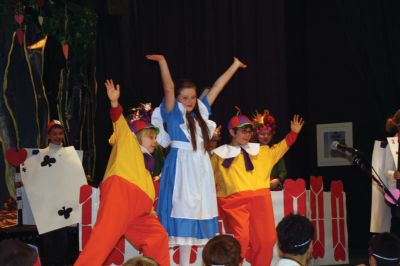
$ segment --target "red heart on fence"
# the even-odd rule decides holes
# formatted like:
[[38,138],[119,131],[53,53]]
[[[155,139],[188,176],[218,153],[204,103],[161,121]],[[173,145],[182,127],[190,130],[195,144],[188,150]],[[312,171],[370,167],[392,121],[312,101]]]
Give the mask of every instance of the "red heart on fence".
[[335,261],[339,261],[340,260],[344,261],[346,258],[346,251],[345,251],[343,246],[340,244],[336,246],[334,251],[334,255]]
[[296,180],[291,179],[287,179],[284,184],[284,188],[285,190],[289,191],[292,196],[297,197],[301,195],[305,190],[305,180],[300,178]]
[[14,148],[8,148],[6,152],[6,159],[12,166],[16,167],[18,166],[26,160],[27,156],[27,151],[24,149],[20,149],[18,150]]

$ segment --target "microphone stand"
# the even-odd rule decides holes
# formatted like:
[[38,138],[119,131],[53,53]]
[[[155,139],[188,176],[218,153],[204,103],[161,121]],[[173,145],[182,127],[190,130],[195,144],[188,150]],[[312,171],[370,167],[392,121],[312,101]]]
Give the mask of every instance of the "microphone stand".
[[[398,199],[395,198],[381,178],[375,170],[370,162],[366,159],[365,155],[358,151],[352,154],[352,163],[355,165],[359,166],[361,170],[362,170],[369,175],[368,176],[374,180],[393,201],[394,202],[396,207],[400,207],[400,203]],[[372,174],[372,170],[376,174],[374,175]]]

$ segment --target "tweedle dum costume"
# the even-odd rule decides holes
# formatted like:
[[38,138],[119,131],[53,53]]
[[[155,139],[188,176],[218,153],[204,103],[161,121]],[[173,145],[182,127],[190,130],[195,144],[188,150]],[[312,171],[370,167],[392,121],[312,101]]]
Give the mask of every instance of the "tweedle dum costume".
[[[217,198],[220,218],[223,220],[226,233],[234,235],[241,245],[242,254],[242,258],[246,258],[253,266],[270,265],[273,254],[273,249],[276,239],[276,235],[272,201],[270,191],[270,176],[272,168],[288,150],[290,146],[294,143],[297,137],[296,133],[290,131],[283,140],[271,147],[267,146],[261,146],[257,143],[252,143],[242,146],[223,145],[214,150],[211,160],[214,171],[217,193]],[[230,128],[241,127],[243,123],[252,124],[247,117],[240,115],[236,125]]]
[[156,217],[152,212],[152,207],[155,194],[152,179],[144,164],[144,158],[139,143],[131,131],[122,113],[122,107],[111,108],[110,114],[113,124],[115,139],[103,181],[100,187],[101,195],[100,207],[97,216],[97,220],[90,237],[75,265],[102,265],[113,248],[121,237],[124,236],[145,255],[153,258],[162,266],[170,264],[167,233]]

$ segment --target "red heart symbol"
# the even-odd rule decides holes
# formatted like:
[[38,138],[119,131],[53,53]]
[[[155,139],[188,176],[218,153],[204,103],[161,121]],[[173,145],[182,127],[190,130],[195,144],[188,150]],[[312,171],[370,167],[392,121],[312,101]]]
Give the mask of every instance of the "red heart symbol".
[[284,189],[288,191],[292,195],[295,197],[297,197],[301,195],[305,190],[305,180],[300,178],[296,180],[291,179],[287,179],[284,184]]
[[24,20],[24,15],[20,14],[18,15],[14,15],[14,19],[16,23],[17,22],[20,26],[23,22]]
[[318,176],[318,177],[315,176],[311,176],[310,178],[311,190],[312,190],[316,193],[318,193],[323,187],[323,181],[322,176]]
[[27,151],[24,149],[20,149],[18,150],[14,148],[8,148],[6,152],[6,159],[12,166],[16,167],[23,163],[26,160],[27,156]]
[[324,256],[324,247],[323,247],[321,242],[318,240],[314,242],[313,247],[313,252],[312,254],[314,259],[319,258],[317,257],[323,258]]

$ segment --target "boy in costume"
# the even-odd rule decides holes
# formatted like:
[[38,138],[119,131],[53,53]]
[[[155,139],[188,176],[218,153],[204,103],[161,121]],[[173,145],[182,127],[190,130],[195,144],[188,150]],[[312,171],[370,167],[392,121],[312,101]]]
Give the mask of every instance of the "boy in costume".
[[291,125],[291,130],[282,141],[271,147],[267,145],[261,146],[257,143],[250,143],[254,127],[251,121],[244,115],[238,114],[232,118],[227,126],[232,139],[230,145],[223,145],[214,150],[211,159],[215,178],[219,215],[223,222],[227,234],[233,234],[241,246],[242,258],[246,258],[252,265],[261,266],[270,264],[273,256],[273,249],[276,239],[276,235],[272,203],[271,195],[269,190],[271,169],[286,152],[295,141],[304,123],[302,118],[298,115],[294,115]]

